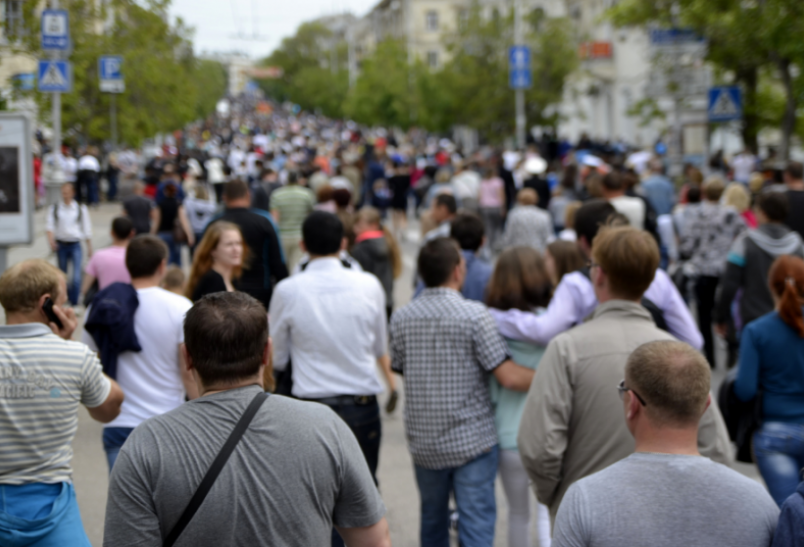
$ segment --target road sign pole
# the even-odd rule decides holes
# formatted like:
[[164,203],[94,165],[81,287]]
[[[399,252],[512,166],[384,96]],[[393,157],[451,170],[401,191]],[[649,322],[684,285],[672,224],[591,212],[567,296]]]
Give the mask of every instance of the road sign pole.
[[[526,141],[526,124],[525,103],[524,90],[520,88],[515,90],[515,119],[517,144],[520,149],[524,149]],[[523,41],[522,17],[521,0],[514,0],[514,41],[517,46],[522,45]]]
[[[53,136],[53,152],[57,154],[61,154],[62,143],[61,122],[61,94],[55,91],[52,96],[52,114]],[[51,0],[51,9],[59,9],[59,0]],[[60,55],[58,51],[54,51],[52,54],[52,59],[59,59]]]
[[111,140],[112,150],[116,150],[117,146],[117,113],[116,98],[116,94],[111,94],[110,111],[111,135]]

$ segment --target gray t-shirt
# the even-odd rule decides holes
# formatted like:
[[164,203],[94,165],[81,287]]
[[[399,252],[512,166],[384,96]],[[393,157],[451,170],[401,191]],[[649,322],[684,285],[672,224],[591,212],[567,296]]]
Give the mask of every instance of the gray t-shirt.
[[[345,423],[328,407],[315,403],[303,402],[272,394],[263,404],[198,511],[177,542],[175,547],[203,545],[260,545],[308,547],[331,544],[331,526],[364,527],[377,523],[386,511],[356,439]],[[135,429],[121,450],[111,475],[105,523],[104,546],[159,547],[187,505],[215,457],[247,406],[260,389],[255,385],[201,397],[160,416],[147,420]]]
[[620,547],[624,545],[660,547],[763,547],[771,544],[780,509],[760,484],[722,465],[703,457],[652,453],[636,453],[615,464],[572,485],[561,503],[555,525],[553,547]]

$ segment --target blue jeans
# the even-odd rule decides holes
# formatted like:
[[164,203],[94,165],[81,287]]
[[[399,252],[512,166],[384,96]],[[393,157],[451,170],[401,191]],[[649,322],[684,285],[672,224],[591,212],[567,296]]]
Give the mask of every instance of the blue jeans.
[[133,430],[133,428],[117,427],[107,427],[103,429],[102,441],[107,458],[110,474],[121,448]]
[[168,247],[169,252],[168,263],[181,267],[181,245],[174,242],[173,236],[172,232],[159,232],[158,235]]
[[80,242],[62,242],[58,241],[57,255],[59,267],[66,275],[68,272],[68,263],[72,262],[73,271],[71,276],[67,275],[67,284],[68,300],[73,306],[77,305],[80,292],[82,277],[82,250]]
[[462,466],[455,468],[432,470],[415,465],[415,473],[421,499],[421,518],[420,541],[421,547],[449,547],[449,526],[450,522],[449,501],[450,493],[454,492],[458,513],[458,534],[460,547],[490,547],[494,542],[496,517],[495,482],[499,457],[498,446],[494,447]]
[[779,506],[791,495],[795,492],[798,485],[802,479],[802,468],[804,468],[804,424],[777,422],[765,422],[754,435],[753,440],[754,455],[760,472],[767,486],[771,496]]
[[20,485],[0,485],[0,544],[4,547],[90,547],[90,543],[85,533],[72,484],[66,483],[48,484],[31,483]]

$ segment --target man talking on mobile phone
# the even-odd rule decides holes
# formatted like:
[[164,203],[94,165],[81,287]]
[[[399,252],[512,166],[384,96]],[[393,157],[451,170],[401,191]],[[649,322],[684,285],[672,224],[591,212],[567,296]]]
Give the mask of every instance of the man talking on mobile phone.
[[[0,545],[11,547],[33,544],[44,547],[63,545],[89,547],[72,485],[71,444],[77,430],[79,402],[86,406],[92,419],[105,423],[113,420],[120,412],[123,394],[117,383],[104,375],[98,357],[86,345],[70,340],[78,322],[72,309],[61,309],[68,297],[64,274],[45,260],[35,259],[22,262],[6,270],[0,278],[0,302],[6,313],[6,326],[0,326],[0,436],[3,440],[3,449],[0,453]],[[45,314],[44,305],[47,300],[53,301],[52,312],[61,322],[61,328]]]

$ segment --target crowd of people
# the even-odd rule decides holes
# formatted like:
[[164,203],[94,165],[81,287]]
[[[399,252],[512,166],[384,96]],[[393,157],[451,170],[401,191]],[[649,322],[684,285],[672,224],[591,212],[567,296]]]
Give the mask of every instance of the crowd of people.
[[[743,159],[707,177],[690,165],[678,186],[665,175],[661,156],[557,148],[547,138],[518,151],[484,148],[471,152],[425,134],[368,129],[246,99],[234,102],[231,114],[192,124],[143,167],[142,177],[123,176],[117,186],[123,207],[111,226],[112,246],[92,252],[91,193],[78,196],[73,182],[64,184],[61,201],[47,209],[47,237],[61,270],[41,259],[15,264],[0,277],[0,299],[8,324],[0,328],[0,432],[9,442],[0,452],[0,537],[6,545],[88,545],[72,488],[70,459],[79,401],[104,425],[102,440],[110,474],[104,545],[243,544],[390,546],[378,474],[383,407],[390,414],[399,402],[398,374],[404,379],[404,425],[420,499],[420,545],[447,547],[454,527],[462,547],[493,546],[497,516],[495,481],[500,476],[508,507],[508,546],[530,546],[534,511],[539,546],[650,544],[792,546],[803,536],[804,402],[804,167],[795,161],[785,167],[782,184]],[[740,364],[725,390],[760,415],[752,425],[753,457],[768,489],[728,468],[735,458],[732,414],[709,395],[721,337],[726,348],[725,367]],[[393,297],[403,269],[402,248],[417,248],[412,301],[403,304]],[[411,214],[419,219],[420,237],[409,226]],[[83,321],[80,342],[71,340]]]

